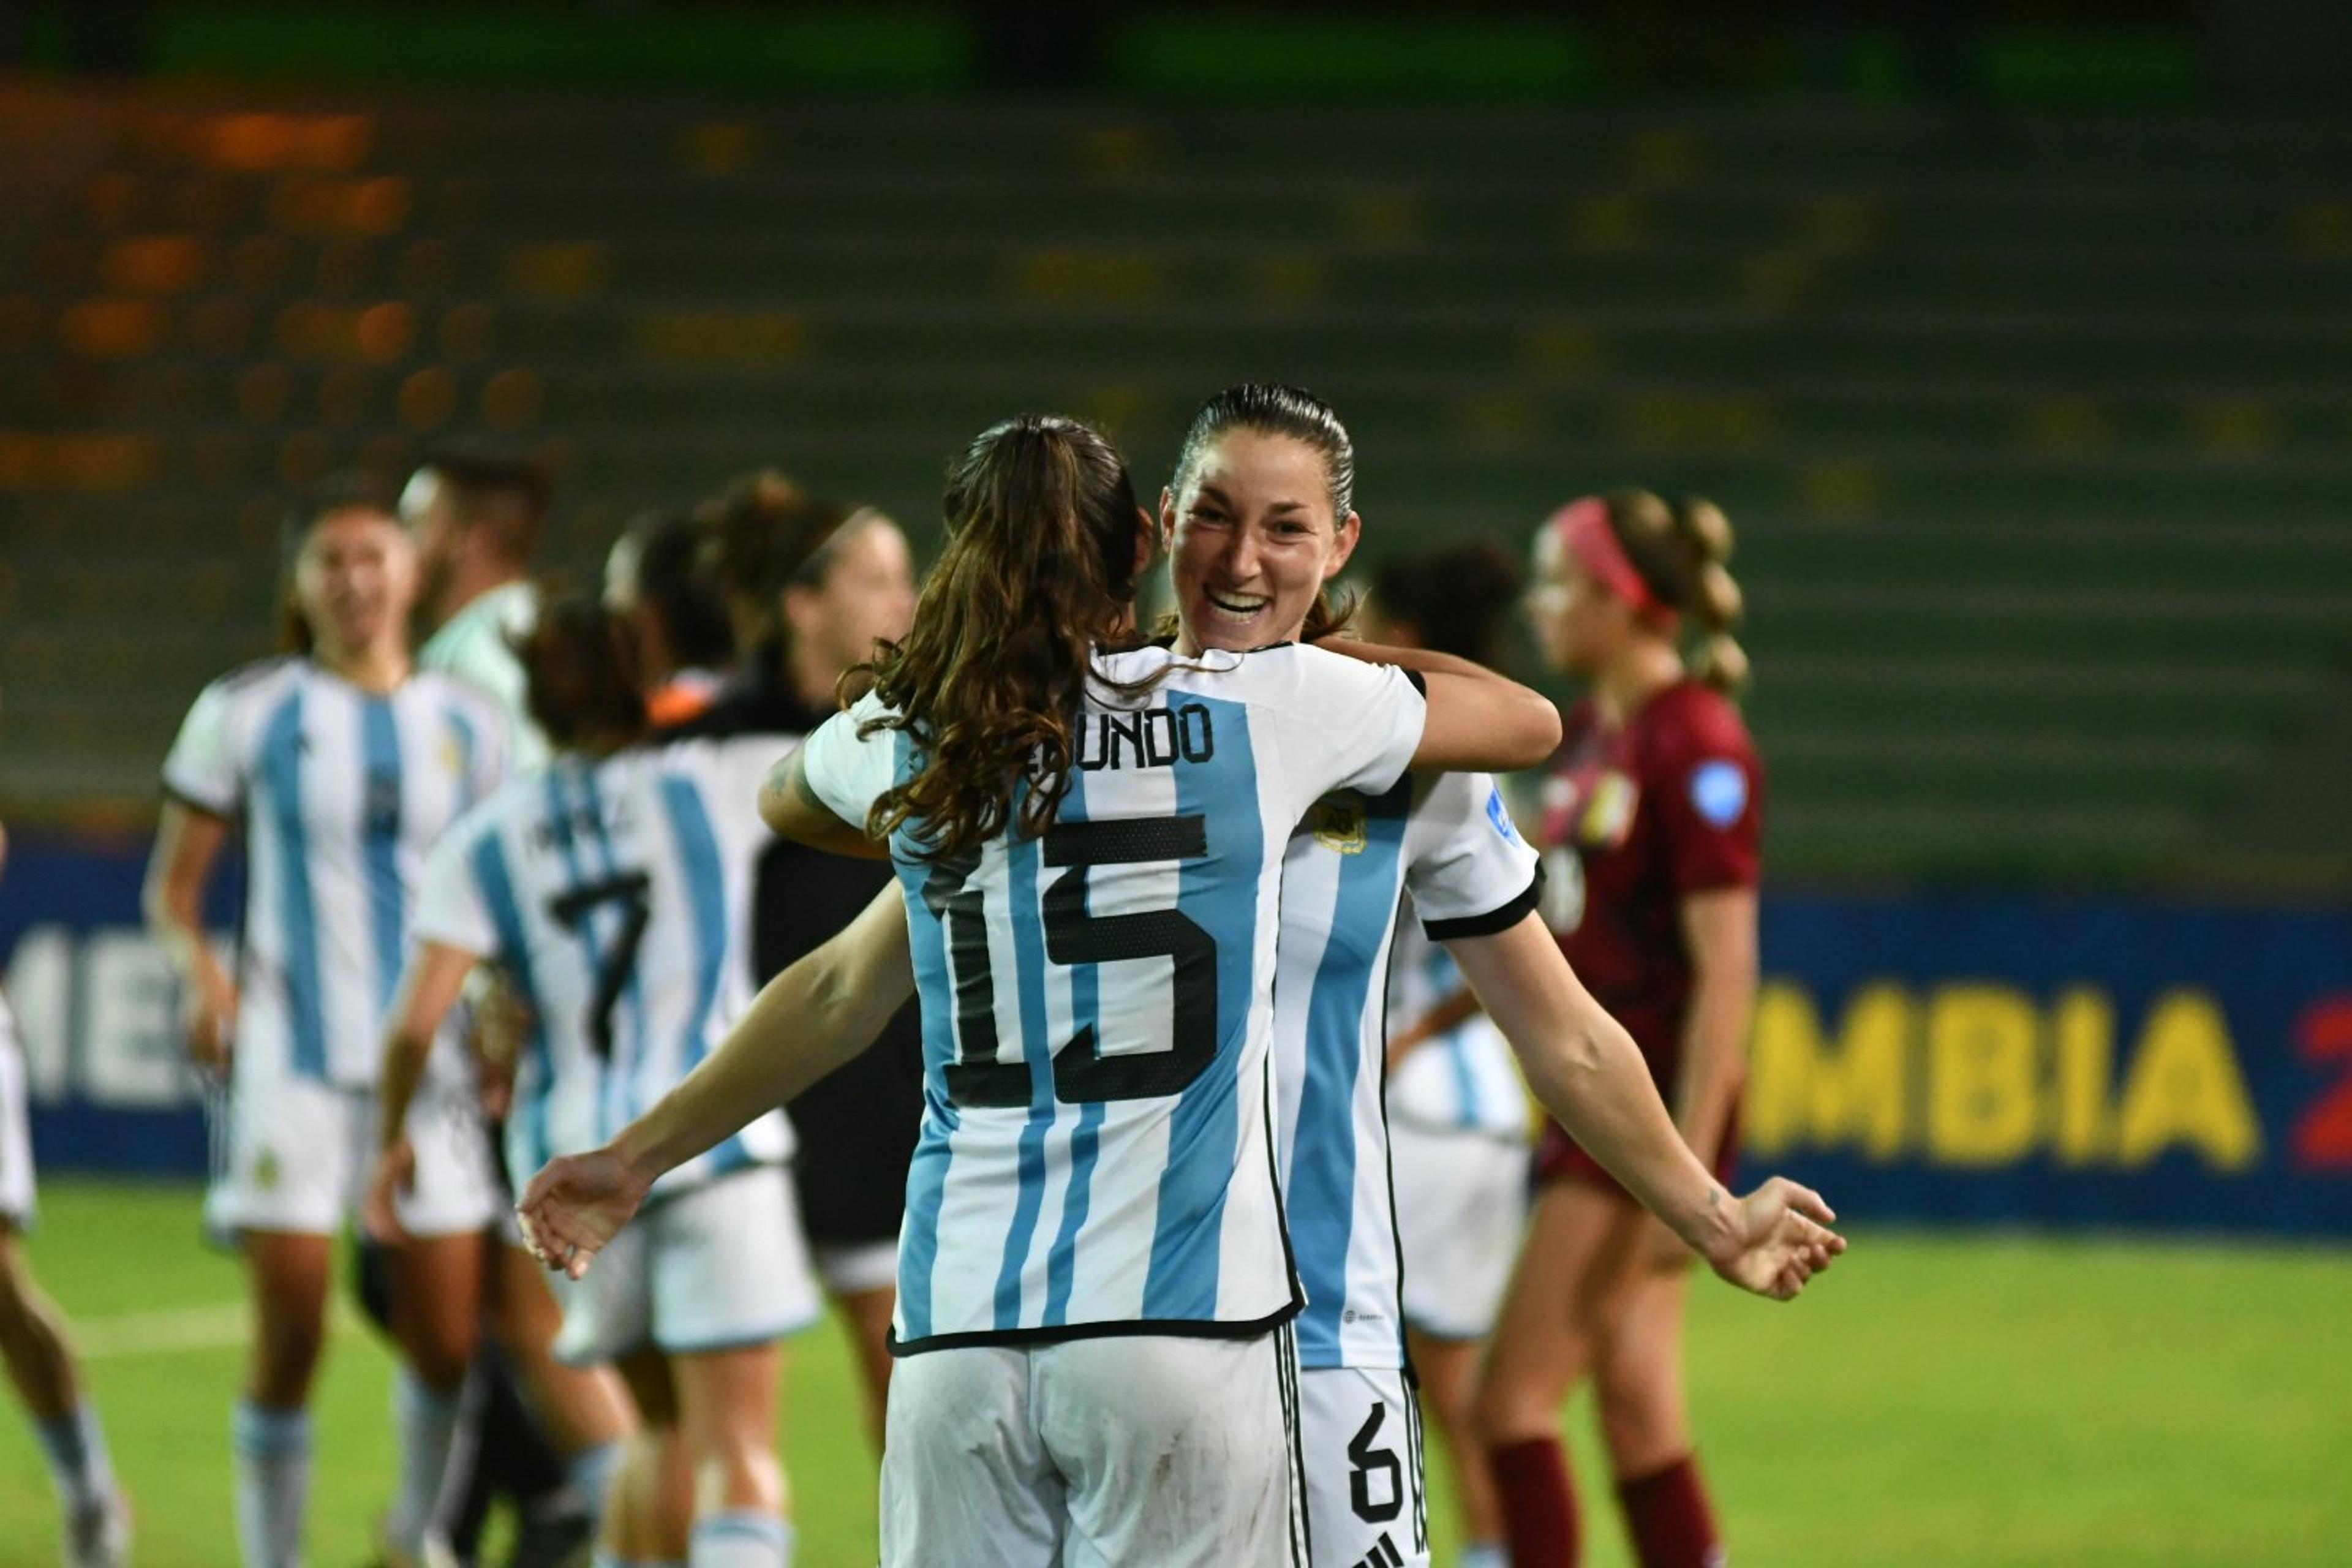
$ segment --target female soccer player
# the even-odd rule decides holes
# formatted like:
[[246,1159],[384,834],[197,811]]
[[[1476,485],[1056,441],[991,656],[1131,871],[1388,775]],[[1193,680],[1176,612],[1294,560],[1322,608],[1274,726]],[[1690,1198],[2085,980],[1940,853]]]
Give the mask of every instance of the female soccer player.
[[[1578,500],[1548,521],[1537,538],[1531,620],[1549,663],[1589,679],[1592,696],[1576,709],[1546,795],[1547,914],[1567,956],[1639,1044],[1691,1150],[1722,1173],[1735,1163],[1737,1111],[1757,969],[1757,893],[1762,777],[1756,753],[1731,700],[1746,665],[1729,634],[1741,605],[1726,566],[1732,538],[1722,511],[1704,500],[1672,506],[1643,491]],[[1680,1350],[1687,1253],[1654,1227],[1580,1142],[1555,1127],[1544,1136],[1534,1219],[1480,1384],[1478,1415],[1503,1493],[1516,1568],[1551,1568],[1578,1561],[1578,1514],[1558,1437],[1561,1405],[1574,1384],[1590,1373],[1628,1529],[1644,1568],[1698,1568],[1719,1560],[1721,1544],[1693,1452],[1682,1393]],[[1682,644],[1693,629],[1704,635],[1694,662],[1685,663]]]
[[[813,500],[767,474],[738,484],[709,510],[732,600],[749,606],[740,620],[762,627],[742,668],[711,710],[680,732],[708,736],[763,732],[804,736],[839,710],[843,675],[907,633],[916,606],[911,552],[896,523],[872,508],[849,511]],[[869,1433],[879,1448],[892,1360],[887,1344],[908,1173],[921,1117],[923,1065],[919,1019],[911,1005],[894,1016],[879,1043],[787,1105],[798,1144],[793,1173],[817,1270],[858,1352]],[[891,879],[887,866],[776,839],[761,854],[753,923],[753,979],[761,984],[844,928]]]
[[604,603],[628,619],[643,662],[649,715],[655,726],[680,725],[706,711],[719,695],[735,652],[733,630],[724,595],[703,563],[708,531],[691,517],[656,512],[635,520],[614,542],[606,554]]
[[[552,1156],[594,1146],[700,1062],[747,1002],[750,886],[761,826],[753,810],[760,777],[782,746],[774,737],[651,745],[638,657],[626,624],[603,606],[577,601],[549,609],[523,648],[531,713],[557,753],[548,769],[518,778],[461,820],[436,849],[425,877],[413,944],[383,1047],[383,1147],[374,1183],[379,1204],[429,1180],[428,1158],[402,1113],[424,1076],[433,1040],[478,962],[498,963],[535,1017],[508,1125],[509,1167],[524,1178]],[[666,1174],[644,1222],[596,1278],[566,1290],[557,1352],[569,1362],[618,1362],[638,1400],[654,1447],[681,1447],[695,1479],[687,1560],[697,1568],[778,1568],[791,1558],[783,1477],[774,1448],[780,1339],[810,1322],[818,1310],[784,1162],[791,1150],[781,1115],[766,1111],[713,1152]],[[676,1548],[608,1536],[605,1544],[621,1560],[659,1560]],[[657,1477],[667,1466],[656,1451],[634,1473]],[[684,1522],[652,1521],[657,1536]]]
[[[1324,797],[1289,842],[1283,871],[1275,1045],[1280,1098],[1278,1155],[1297,1266],[1308,1300],[1296,1332],[1301,1369],[1301,1463],[1315,1568],[1424,1562],[1427,1546],[1415,1403],[1407,1393],[1397,1233],[1384,1104],[1384,983],[1402,893],[1429,938],[1444,942],[1504,1028],[1539,1094],[1660,1214],[1746,1288],[1791,1294],[1836,1243],[1790,1204],[1826,1219],[1816,1197],[1775,1182],[1736,1208],[1676,1140],[1630,1041],[1578,985],[1536,914],[1535,856],[1516,832],[1490,778],[1457,773],[1413,785]],[[1321,637],[1335,619],[1324,587],[1347,563],[1363,527],[1353,507],[1354,447],[1330,407],[1299,388],[1245,383],[1213,397],[1195,416],[1161,507],[1183,652]],[[1430,667],[1476,668],[1439,654],[1388,651]]]
[[[1453,954],[1413,920],[1401,920],[1390,971],[1387,1108],[1406,1342],[1422,1398],[1447,1457],[1465,1540],[1459,1568],[1504,1568],[1501,1509],[1472,1417],[1476,1366],[1518,1250],[1523,1227],[1530,1107],[1508,1043],[1469,991]],[[1498,541],[1484,540],[1384,562],[1373,577],[1372,598],[1383,642],[1434,648],[1489,665],[1498,664],[1502,626],[1518,603],[1522,584],[1519,563]]]
[[[413,668],[406,630],[418,584],[415,551],[383,498],[358,481],[335,481],[310,498],[292,530],[290,628],[300,652],[245,667],[204,689],[163,767],[166,796],[147,883],[148,921],[178,967],[188,997],[190,1049],[200,1069],[227,1079],[226,1163],[208,1194],[207,1223],[241,1242],[257,1317],[247,1382],[233,1421],[240,1538],[248,1568],[298,1562],[308,1489],[310,1390],[322,1342],[332,1237],[358,1198],[369,1167],[380,1024],[393,992],[425,853],[443,830],[500,775],[502,722],[494,706],[469,687]],[[411,1241],[394,1260],[394,1331],[405,1362],[398,1389],[404,1469],[391,1529],[414,1542],[438,1489],[478,1312],[484,1240],[499,1206],[471,1062],[454,1036],[443,1040],[410,1131],[429,1157],[403,1213]],[[202,921],[206,886],[240,824],[247,868],[246,920],[235,978],[216,957]]]
[[[119,1490],[99,1414],[81,1380],[62,1314],[40,1289],[16,1244],[17,1235],[32,1222],[35,1207],[35,1175],[27,1115],[25,1058],[5,995],[0,997],[0,1361],[32,1417],[50,1466],[63,1511],[64,1559],[70,1568],[118,1568],[128,1560],[131,1531],[130,1512]],[[6,837],[0,831],[0,865],[5,865]]]
[[[875,693],[818,731],[766,791],[766,810],[782,831],[853,847],[887,839],[899,870],[924,1005],[929,1099],[908,1193],[884,1477],[886,1562],[1043,1561],[1068,1547],[1082,1560],[1172,1564],[1279,1562],[1287,1549],[1289,1391],[1277,1332],[1298,1308],[1272,1164],[1267,1048],[1276,887],[1288,829],[1324,792],[1352,784],[1384,789],[1411,763],[1517,763],[1554,727],[1543,700],[1489,676],[1429,675],[1427,701],[1402,671],[1299,647],[1182,659],[1157,647],[1129,650],[1133,593],[1153,542],[1117,451],[1074,421],[1028,416],[986,431],[953,469],[945,502],[950,539],[907,640],[878,661]],[[551,1255],[572,1268],[586,1259],[544,1230]],[[564,1222],[527,1194],[526,1219]]]

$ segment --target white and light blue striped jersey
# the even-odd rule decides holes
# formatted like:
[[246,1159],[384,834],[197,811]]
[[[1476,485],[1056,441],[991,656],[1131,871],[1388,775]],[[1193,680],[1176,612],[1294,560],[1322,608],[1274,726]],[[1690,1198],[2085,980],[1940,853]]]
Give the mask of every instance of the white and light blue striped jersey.
[[[543,770],[517,778],[461,820],[432,856],[417,920],[417,939],[453,946],[500,964],[535,1015],[507,1126],[507,1158],[518,1191],[550,1158],[602,1145],[709,1056],[750,1004],[749,917],[755,861],[768,834],[757,813],[757,790],[768,768],[792,747],[790,737],[753,735],[630,748],[597,762],[561,753]],[[715,1148],[666,1174],[653,1188],[657,1195],[687,1189],[748,1165],[788,1158],[791,1139],[781,1111],[771,1110]]]
[[410,932],[414,900],[428,851],[459,814],[492,790],[505,769],[504,725],[493,704],[467,686],[420,671],[387,696],[365,692],[307,658],[282,658],[250,665],[206,686],[186,717],[162,771],[164,790],[192,808],[243,822],[247,871],[236,1047],[240,1072],[283,1072],[356,1088],[373,1085],[380,1068],[383,1030]]
[[[1387,1097],[1391,1118],[1425,1131],[1482,1136],[1512,1142],[1526,1142],[1531,1131],[1530,1103],[1509,1042],[1482,1011],[1414,1049],[1391,1075]],[[1389,1013],[1391,1029],[1403,1027],[1465,988],[1460,971],[1447,949],[1431,940],[1416,921],[1407,921],[1400,928],[1391,970]]]
[[1391,1192],[1384,1099],[1388,973],[1402,892],[1410,889],[1418,918],[1440,939],[1505,930],[1535,908],[1537,855],[1514,830],[1491,777],[1464,773],[1403,783],[1380,794],[1338,794],[1320,801],[1290,840],[1284,870],[1276,1026],[1282,1163],[1291,1242],[1308,1301],[1296,1329],[1302,1366],[1391,1368],[1403,1364],[1400,1259]]
[[[1108,679],[1159,683],[1132,700],[1097,687],[1077,719],[1076,768],[1055,826],[1040,839],[1008,829],[971,855],[927,865],[902,835],[894,844],[922,1006],[926,1064],[925,1119],[908,1181],[895,1333],[900,1350],[1109,1332],[1247,1332],[1286,1320],[1298,1305],[1274,1166],[1270,1035],[1283,854],[1293,826],[1318,798],[1336,788],[1390,789],[1419,744],[1425,705],[1412,677],[1317,649],[1290,647],[1184,658],[1159,647],[1104,657]],[[914,772],[912,742],[898,730],[858,731],[882,711],[871,698],[822,727],[808,743],[805,778],[836,815],[862,824],[874,800]]]

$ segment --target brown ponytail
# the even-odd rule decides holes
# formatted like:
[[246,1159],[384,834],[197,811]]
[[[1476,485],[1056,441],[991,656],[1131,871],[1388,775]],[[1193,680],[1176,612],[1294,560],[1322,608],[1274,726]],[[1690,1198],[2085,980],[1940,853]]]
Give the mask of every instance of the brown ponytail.
[[937,859],[971,851],[1014,821],[1024,836],[1040,837],[1052,823],[1075,763],[1073,723],[1085,697],[1097,647],[1129,643],[1140,517],[1125,460],[1108,440],[1083,424],[1057,416],[1024,416],[983,431],[950,469],[943,502],[947,545],[919,595],[912,631],[872,663],[875,693],[893,712],[866,725],[906,731],[919,752],[918,773],[877,799],[866,826],[877,840],[906,826],[921,859]]
[[585,596],[561,600],[544,608],[530,631],[516,641],[517,655],[525,671],[530,714],[557,750],[613,750],[641,739],[650,724],[644,692],[644,661],[629,620]]
[[1743,616],[1744,598],[1727,566],[1736,541],[1727,517],[1715,502],[1693,496],[1673,505],[1646,490],[1624,489],[1604,496],[1612,530],[1633,565],[1661,603],[1689,617],[1700,633],[1699,645],[1689,659],[1692,675],[1719,691],[1734,695],[1747,685],[1752,675],[1749,660],[1732,634]]

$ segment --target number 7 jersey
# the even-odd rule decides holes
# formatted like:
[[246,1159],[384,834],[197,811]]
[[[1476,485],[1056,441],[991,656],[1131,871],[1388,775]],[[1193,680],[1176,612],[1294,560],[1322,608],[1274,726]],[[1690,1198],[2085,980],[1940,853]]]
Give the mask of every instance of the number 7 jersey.
[[[549,1158],[601,1145],[684,1077],[717,1045],[750,1003],[749,910],[755,858],[767,835],[755,808],[760,780],[793,738],[769,735],[631,748],[593,763],[570,753],[509,784],[460,819],[433,851],[415,923],[420,941],[447,944],[502,966],[534,1015],[507,1131],[509,1169],[519,1191]],[[790,1133],[780,1111],[771,1110],[713,1150],[666,1174],[653,1190],[667,1195],[751,1164],[779,1163],[790,1154]]]
[[[1338,787],[1385,792],[1403,773],[1420,742],[1425,705],[1411,676],[1314,648],[1286,647],[1181,658],[1159,647],[1102,657],[1097,668],[1112,682],[1159,681],[1133,700],[1098,687],[1074,721],[1075,767],[1054,827],[1035,839],[1009,827],[971,855],[925,862],[903,832],[891,846],[906,903],[924,1028],[927,1104],[908,1184],[894,1337],[901,1353],[959,1344],[1025,1342],[1114,1332],[1244,1334],[1273,1328],[1301,1302],[1285,1231],[1272,1143],[1272,991],[1283,860],[1293,826],[1319,796]],[[803,754],[806,783],[844,820],[863,824],[877,798],[916,771],[914,742],[902,730],[859,731],[887,712],[870,698],[818,730]]]

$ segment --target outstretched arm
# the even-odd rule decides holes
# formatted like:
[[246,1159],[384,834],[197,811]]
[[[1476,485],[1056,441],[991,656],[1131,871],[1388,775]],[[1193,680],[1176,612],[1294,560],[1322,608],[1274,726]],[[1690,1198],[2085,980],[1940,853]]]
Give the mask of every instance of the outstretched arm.
[[1584,990],[1538,917],[1532,914],[1504,931],[1447,943],[1462,973],[1511,1044],[1538,1098],[1578,1142],[1727,1280],[1758,1293],[1786,1300],[1845,1247],[1843,1239],[1825,1227],[1835,1216],[1817,1194],[1777,1177],[1743,1199],[1734,1201],[1680,1138],[1631,1036]]
[[543,1263],[578,1278],[597,1252],[634,1214],[656,1179],[739,1131],[760,1115],[794,1098],[869,1046],[915,988],[904,907],[897,886],[885,887],[850,925],[771,980],[718,1049],[651,1108],[601,1149],[554,1160],[531,1181],[519,1206],[526,1235]]
[[763,821],[777,836],[825,851],[854,858],[887,858],[887,847],[867,838],[863,823],[848,823],[834,812],[809,784],[804,771],[804,747],[797,749],[774,764],[761,788],[758,805]]
[[1328,638],[1315,646],[1368,662],[1395,665],[1423,677],[1428,708],[1422,741],[1411,764],[1415,771],[1511,772],[1541,764],[1559,745],[1562,726],[1556,706],[1545,696],[1470,660],[1433,651]]

